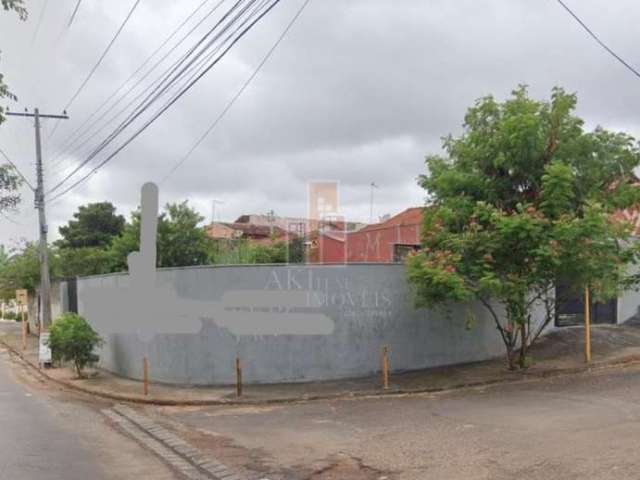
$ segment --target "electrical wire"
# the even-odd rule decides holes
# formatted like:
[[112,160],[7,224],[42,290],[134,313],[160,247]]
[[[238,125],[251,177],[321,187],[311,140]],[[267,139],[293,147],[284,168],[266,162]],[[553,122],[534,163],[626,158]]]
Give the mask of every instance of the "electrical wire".
[[267,62],[307,6],[311,0],[305,0],[294,16],[273,45],[267,52],[258,65],[236,93],[230,100],[225,107],[187,152],[172,168],[162,179],[159,183],[162,184],[184,163],[209,135],[220,122],[253,80]]
[[35,30],[34,31],[31,41],[31,46],[34,43],[38,35],[44,16],[48,2],[48,0],[43,0],[42,8],[39,15]]
[[67,28],[71,27],[72,24],[75,18],[82,0],[77,0],[75,7],[72,13],[68,22]]
[[[141,0],[135,0],[132,6],[124,20],[99,58],[74,94],[72,96],[63,109],[63,111],[67,111],[80,94],[104,59],[133,14]],[[47,138],[51,139],[60,123],[58,121]]]
[[225,56],[228,52],[246,33],[278,4],[281,0],[274,0],[271,4],[243,29],[238,36],[234,38],[218,57],[214,60],[201,72],[193,79],[176,95],[148,120],[123,143],[90,171],[63,191],[58,193],[50,199],[51,201],[61,197],[85,181],[111,160],[126,147],[178,100],[185,94]]
[[[222,48],[223,45],[229,40],[263,7],[268,4],[271,0],[261,0],[262,2],[248,17],[244,19],[236,29],[219,45],[210,52],[203,58],[201,58],[205,53],[230,27],[234,23],[254,4],[259,0],[251,0],[244,8],[240,10],[232,20],[212,39],[190,60],[176,73],[165,78],[156,87],[134,111],[96,148],[83,163],[86,163],[93,158],[118,136],[121,132],[129,126],[165,94],[167,93],[183,79],[187,78],[182,84],[183,86],[187,84],[202,71],[202,65],[213,58]],[[171,70],[174,71],[187,58],[184,58]]]
[[17,166],[8,156],[2,149],[0,149],[0,153],[6,160],[16,171],[18,174],[32,191],[35,191],[35,189],[25,176],[20,170]]
[[607,45],[576,15],[562,0],[556,0],[581,26],[601,47],[611,55],[619,62],[635,75],[636,77],[640,78],[640,72],[632,66],[617,54]]
[[[216,32],[217,28],[242,4],[243,0],[237,0],[235,3],[215,25],[189,49],[187,53],[185,54],[167,70],[160,79],[160,83],[154,89],[128,116],[127,118],[88,155],[86,159],[79,163],[72,172],[68,174],[66,178],[57,184],[47,192],[47,194],[57,189],[69,178],[77,172],[86,164],[90,161],[118,135],[155,102],[161,94],[166,92],[166,89],[175,84],[178,78],[196,61],[203,55],[206,51],[233,23],[237,22],[241,15],[245,13],[245,11],[259,0],[251,0],[231,18],[228,24],[211,38],[212,34]],[[178,73],[174,75],[175,71],[188,59],[190,55],[197,51],[204,43],[204,47],[200,49]],[[272,0],[262,0],[263,5]],[[164,87],[159,92],[157,91],[164,83]]]
[[[194,16],[209,0],[203,0],[183,21],[128,78],[91,113],[76,129],[63,140],[62,145],[58,151],[54,156],[51,166],[55,166],[58,159],[67,151],[75,151],[92,138],[88,137],[84,142],[79,145],[76,144],[83,137],[139,85],[178,47],[211,15],[214,13],[225,0],[221,0],[211,9],[163,56],[139,79],[128,89],[107,109],[97,118],[90,122],[90,120],[108,104],[137,74],[141,72],[144,68]],[[109,122],[101,128],[105,127]],[[76,145],[74,149],[71,148]]]

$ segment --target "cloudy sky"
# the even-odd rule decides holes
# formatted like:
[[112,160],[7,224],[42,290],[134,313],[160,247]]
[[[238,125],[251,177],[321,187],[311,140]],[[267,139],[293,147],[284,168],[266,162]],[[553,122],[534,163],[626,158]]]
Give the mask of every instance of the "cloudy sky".
[[[424,194],[414,182],[423,171],[424,154],[439,152],[442,135],[459,132],[464,110],[477,98],[490,93],[502,99],[519,83],[529,84],[533,96],[546,97],[555,84],[579,94],[579,112],[591,127],[599,124],[640,136],[640,81],[602,50],[554,0],[311,0],[275,53],[219,125],[184,164],[160,186],[161,203],[186,199],[209,219],[213,198],[225,202],[217,207],[217,220],[232,220],[241,214],[274,211],[279,215],[304,216],[308,181],[338,180],[342,212],[354,220],[369,220],[370,183],[375,181],[374,215],[379,216],[423,203]],[[146,181],[161,181],[214,120],[271,47],[304,0],[283,0],[250,33],[180,101],[90,180],[52,204],[47,211],[53,236],[81,203],[110,200],[125,214],[138,204],[139,188]],[[14,14],[0,13],[0,70],[20,101],[9,106],[16,111],[37,106],[44,112],[59,113],[91,69],[130,9],[133,0],[83,0],[72,27],[65,28],[76,0],[27,0],[30,18],[21,23]],[[54,121],[44,123],[46,184],[53,185],[111,130],[107,127],[82,148],[57,156],[70,136],[203,0],[143,0],[89,83],[69,109],[70,120],[62,122],[49,140]],[[630,0],[565,0],[606,42],[633,65],[640,66],[637,36],[640,3]],[[14,117],[0,126],[0,147],[33,179],[35,153],[32,121]],[[25,188],[21,210],[0,218],[0,244],[36,236],[36,217],[30,192]],[[193,25],[215,2],[210,0],[186,27]],[[184,48],[198,37],[194,33]]]

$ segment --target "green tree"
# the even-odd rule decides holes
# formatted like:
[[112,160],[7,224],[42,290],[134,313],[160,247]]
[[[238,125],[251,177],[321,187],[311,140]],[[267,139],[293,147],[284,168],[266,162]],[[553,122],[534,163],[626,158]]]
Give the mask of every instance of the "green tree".
[[[16,12],[21,20],[26,20],[27,16],[27,11],[22,0],[1,0],[1,5],[5,11],[12,11]],[[17,100],[16,96],[9,90],[8,86],[4,83],[4,79],[2,73],[0,73],[0,99],[6,98],[12,100]],[[4,108],[0,105],[0,125],[5,120],[4,113]]]
[[288,243],[281,241],[268,245],[252,243],[244,239],[239,240],[209,240],[209,248],[208,263],[215,264],[254,264],[277,263],[302,263],[304,260],[303,239],[294,239]]
[[[198,225],[204,218],[185,201],[180,203],[168,204],[158,219],[157,246],[157,267],[164,267],[200,265],[207,263],[209,251],[208,239],[204,230]],[[140,222],[140,212],[133,212],[130,223],[127,223],[121,236],[115,239],[111,248],[112,258],[112,269],[117,270],[123,270],[127,268],[126,260],[129,253],[139,249]]]
[[[16,192],[21,183],[21,180],[16,171],[9,164],[0,164],[0,212],[14,207],[18,204],[20,197]],[[23,5],[23,0],[1,0],[2,7],[6,11],[15,11],[23,21],[27,18],[27,12]],[[4,99],[17,100],[16,96],[10,91],[8,86],[4,82],[4,78],[2,73],[0,73],[0,100]],[[3,106],[0,105],[0,125],[5,119]]]
[[[558,282],[569,285],[577,295],[587,285],[599,299],[613,298],[635,280],[628,266],[637,262],[638,252],[629,224],[611,220],[616,210],[637,204],[640,200],[634,170],[640,163],[640,152],[632,137],[598,128],[591,132],[584,131],[583,121],[574,115],[576,97],[556,87],[549,102],[532,100],[525,87],[521,86],[503,103],[491,97],[481,98],[466,112],[463,135],[443,140],[447,156],[429,156],[426,161],[428,173],[420,178],[420,183],[428,192],[429,200],[424,217],[422,250],[408,259],[408,277],[415,288],[418,306],[431,306],[448,302],[478,300],[489,311],[504,342],[510,368],[528,365],[527,351],[555,315],[555,308],[563,299],[554,298],[553,289]],[[543,306],[544,313],[540,319],[534,315],[536,306]]]
[[0,164],[0,212],[16,207],[20,200],[20,196],[17,192],[17,190],[21,184],[21,179],[13,167],[7,164]]
[[86,247],[82,248],[64,248],[55,250],[56,269],[59,276],[65,278],[69,277],[95,275],[110,273],[112,270],[112,253],[109,249],[105,249],[96,247]]
[[[9,256],[7,260],[0,265],[0,288],[1,296],[8,298],[13,298],[16,289],[25,289],[33,291],[39,284],[40,279],[39,262],[39,251],[36,243],[27,242],[21,246],[9,252]],[[52,270],[55,269],[54,262],[52,264]]]
[[67,225],[59,227],[59,231],[62,238],[56,242],[57,246],[64,248],[72,248],[93,247],[104,248],[110,246],[113,239],[121,234],[124,228],[125,222],[125,218],[121,215],[117,215],[115,206],[109,202],[89,203],[79,207],[78,211],[73,214],[73,219],[69,221]]

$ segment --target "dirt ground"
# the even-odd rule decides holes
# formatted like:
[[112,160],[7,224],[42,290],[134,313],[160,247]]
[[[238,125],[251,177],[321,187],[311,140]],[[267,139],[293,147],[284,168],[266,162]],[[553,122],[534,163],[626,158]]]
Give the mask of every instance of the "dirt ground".
[[[525,480],[574,479],[637,479],[640,462],[637,446],[640,441],[640,366],[639,362],[581,373],[544,378],[532,376],[518,382],[457,390],[452,392],[296,402],[287,404],[192,407],[135,406],[155,420],[224,463],[244,473],[252,480],[504,480],[516,478]],[[89,396],[67,392],[48,382],[33,377],[20,363],[11,362],[15,378],[46,405],[49,416],[61,419],[55,426],[100,453],[91,464],[107,478],[174,478],[160,461],[109,427],[99,413],[99,409],[112,404]],[[637,352],[640,336],[639,328],[606,327],[595,330],[593,350],[603,357]],[[535,352],[542,362],[579,362],[581,329],[570,329],[548,336]],[[438,373],[445,376],[477,371],[477,367],[460,366]]]
[[640,462],[637,446],[640,441],[640,366],[630,366],[603,371],[510,385],[471,389],[448,394],[312,402],[280,406],[196,407],[145,407],[146,412],[202,448],[208,449],[230,464],[246,466],[270,479],[357,480],[492,479],[637,479]]

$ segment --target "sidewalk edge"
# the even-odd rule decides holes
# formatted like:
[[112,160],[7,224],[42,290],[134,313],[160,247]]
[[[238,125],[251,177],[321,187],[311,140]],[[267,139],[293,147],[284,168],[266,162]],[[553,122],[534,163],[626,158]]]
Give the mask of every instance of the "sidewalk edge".
[[634,354],[577,367],[572,367],[544,370],[532,373],[528,372],[519,377],[505,378],[497,378],[473,382],[465,382],[444,387],[438,387],[411,389],[398,388],[386,391],[378,390],[370,390],[343,392],[328,394],[307,395],[262,399],[198,399],[184,400],[169,398],[146,398],[96,390],[53,377],[29,360],[18,350],[0,338],[0,344],[6,348],[39,374],[48,380],[62,387],[86,394],[105,399],[129,403],[163,406],[219,406],[292,404],[312,401],[363,398],[380,398],[390,396],[402,396],[435,393],[445,393],[465,389],[504,384],[521,383],[582,373],[601,370],[616,367],[632,365],[640,363],[640,354]]

